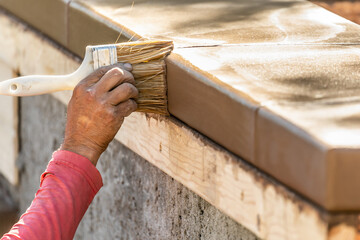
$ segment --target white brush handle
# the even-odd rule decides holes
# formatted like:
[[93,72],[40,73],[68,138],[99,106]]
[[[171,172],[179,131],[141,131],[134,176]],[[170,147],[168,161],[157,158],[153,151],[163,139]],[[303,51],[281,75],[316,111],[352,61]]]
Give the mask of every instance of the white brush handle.
[[83,79],[96,69],[102,66],[116,63],[116,49],[115,45],[105,45],[101,46],[88,46],[86,49],[85,57],[81,65],[77,71],[69,75],[57,76],[44,76],[38,75],[15,78],[0,82],[0,95],[19,96],[29,96],[38,95],[65,90],[71,90]]
[[50,76],[35,75],[31,76],[28,76],[11,79],[0,83],[0,95],[19,96],[28,96],[39,95],[58,91],[67,90],[72,90],[76,86],[76,82],[81,80],[75,76],[70,75],[62,76]]

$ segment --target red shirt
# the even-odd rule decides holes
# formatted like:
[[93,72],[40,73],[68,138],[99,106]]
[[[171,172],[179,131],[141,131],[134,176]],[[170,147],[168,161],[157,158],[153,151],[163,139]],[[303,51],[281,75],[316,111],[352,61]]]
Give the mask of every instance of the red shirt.
[[94,165],[86,158],[80,155],[67,151],[58,151],[53,154],[53,158],[49,163],[46,171],[42,174],[40,186],[31,205],[9,232],[2,237],[1,240],[12,240],[16,239],[27,240],[72,240],[79,224],[88,207],[96,194],[102,186],[102,179],[100,174]]

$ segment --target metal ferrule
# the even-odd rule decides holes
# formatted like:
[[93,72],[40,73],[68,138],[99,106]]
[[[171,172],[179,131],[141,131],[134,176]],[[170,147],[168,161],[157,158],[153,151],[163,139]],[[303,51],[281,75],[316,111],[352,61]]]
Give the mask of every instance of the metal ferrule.
[[117,63],[117,50],[116,45],[112,45],[107,45],[95,46],[91,48],[93,57],[94,65],[94,70],[95,70],[101,67],[111,65]]

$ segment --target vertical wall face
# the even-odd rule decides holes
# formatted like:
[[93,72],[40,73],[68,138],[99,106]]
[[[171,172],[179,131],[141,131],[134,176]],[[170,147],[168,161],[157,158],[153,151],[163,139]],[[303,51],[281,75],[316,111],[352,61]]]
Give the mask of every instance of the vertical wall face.
[[[5,96],[0,96],[0,236],[4,233],[8,231],[12,224],[16,221],[17,217],[16,207],[14,201],[15,194],[13,186],[18,184],[18,172],[15,163],[18,151],[18,133],[17,125],[18,119],[17,98]],[[0,60],[0,81],[13,77],[13,71],[9,66]]]
[[[98,166],[103,178],[104,186],[94,200],[78,229],[75,239],[84,239],[88,240],[97,239],[236,239],[251,240],[256,238],[248,231],[202,199],[118,142],[113,140],[106,152],[102,156]],[[50,96],[21,98],[21,149],[19,160],[21,167],[20,197],[21,201],[21,211],[25,211],[30,203],[39,184],[39,177],[45,168],[52,152],[58,148],[62,140],[65,122],[65,106]]]
[[[16,185],[18,180],[17,176],[17,170],[15,166],[15,161],[17,157],[18,148],[17,123],[17,114],[18,116],[17,107],[17,98],[5,96],[0,96],[0,161],[0,173],[4,175],[11,184]],[[13,76],[13,72],[10,67],[0,60],[0,81],[14,77]]]
[[358,24],[360,24],[360,1],[356,0],[312,0],[310,1],[332,12]]

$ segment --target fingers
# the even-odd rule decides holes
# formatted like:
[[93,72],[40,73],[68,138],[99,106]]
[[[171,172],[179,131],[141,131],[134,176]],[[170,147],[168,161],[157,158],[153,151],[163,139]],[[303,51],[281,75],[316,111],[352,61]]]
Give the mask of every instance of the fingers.
[[115,88],[121,84],[124,83],[128,83],[135,84],[135,81],[133,75],[129,72],[118,67],[114,67],[106,72],[98,82],[94,86],[99,93],[104,93],[109,91]]
[[92,73],[87,77],[80,82],[79,81],[79,85],[85,85],[89,86],[94,84],[100,80],[107,72],[115,67],[117,67],[126,71],[131,71],[132,69],[132,68],[131,64],[127,63],[123,64],[124,63],[116,63],[118,64],[102,67],[98,69]]
[[124,83],[118,86],[113,90],[109,93],[108,98],[109,103],[113,105],[117,105],[131,98],[135,98],[138,96],[138,92],[137,88],[133,85],[129,83]]
[[129,116],[132,112],[136,111],[137,107],[137,105],[135,101],[131,99],[129,99],[124,102],[123,102],[116,106],[116,110],[117,114],[122,116],[125,117]]
[[131,98],[136,98],[138,95],[138,91],[134,85],[135,81],[133,75],[127,70],[131,70],[132,66],[129,64],[117,64],[115,65],[103,67],[92,73],[88,77],[81,81],[75,89],[74,92],[79,92],[80,96],[84,91],[91,94],[91,98],[98,99],[102,99],[101,101],[107,105],[110,105],[114,107],[117,114],[125,117],[137,109],[137,103]]

